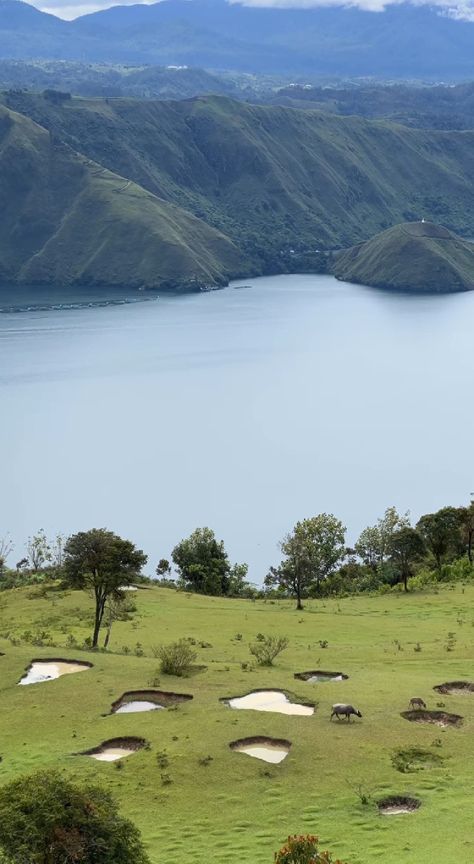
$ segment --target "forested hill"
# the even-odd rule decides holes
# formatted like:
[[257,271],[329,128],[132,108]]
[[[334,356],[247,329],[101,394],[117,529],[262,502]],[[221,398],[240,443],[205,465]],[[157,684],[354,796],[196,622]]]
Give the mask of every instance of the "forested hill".
[[0,58],[22,58],[73,59],[89,62],[179,64],[262,73],[389,77],[396,78],[467,79],[473,75],[474,22],[456,19],[436,7],[396,4],[377,14],[350,7],[318,7],[310,9],[261,8],[215,0],[173,0],[147,5],[120,6],[65,22],[14,0],[0,0]]
[[431,219],[467,236],[474,236],[474,132],[430,132],[354,117],[342,118],[318,112],[242,104],[220,96],[174,102],[161,102],[118,99],[72,99],[57,93],[38,95],[11,91],[5,94],[2,131],[2,191],[8,204],[2,223],[3,273],[20,273],[22,277],[117,284],[121,280],[137,286],[187,284],[194,275],[201,281],[220,283],[231,275],[320,270],[325,268],[327,250],[354,245],[399,222]]
[[67,287],[76,285],[137,288],[196,288],[198,284],[222,284],[242,267],[241,255],[230,241],[198,219],[153,195],[132,182],[111,172],[74,151],[29,119],[0,106],[0,199],[2,203],[0,226],[0,282]]
[[370,240],[337,255],[332,270],[338,278],[381,288],[417,292],[454,292],[474,289],[474,245],[457,237],[441,226],[425,222],[413,222],[395,226],[383,232]]
[[[395,224],[424,217],[470,237],[474,235],[474,132],[431,132],[353,117],[342,118],[317,112],[245,104],[222,97],[206,97],[177,102],[161,102],[118,99],[60,99],[24,93],[9,93],[4,97],[8,106],[32,118],[76,151],[185,210],[232,238],[248,257],[253,271],[281,269],[285,252],[352,246]],[[287,266],[299,264],[295,255]]]

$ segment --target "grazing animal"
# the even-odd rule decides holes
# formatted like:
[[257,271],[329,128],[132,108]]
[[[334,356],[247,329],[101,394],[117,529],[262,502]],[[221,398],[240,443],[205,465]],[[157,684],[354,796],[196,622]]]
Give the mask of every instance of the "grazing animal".
[[341,716],[345,716],[350,723],[351,714],[360,718],[362,717],[361,712],[349,704],[337,703],[332,706],[332,711],[330,719],[331,721],[334,715],[335,715],[339,720]]
[[426,704],[422,699],[418,697],[415,697],[411,699],[409,704],[411,709],[426,709]]

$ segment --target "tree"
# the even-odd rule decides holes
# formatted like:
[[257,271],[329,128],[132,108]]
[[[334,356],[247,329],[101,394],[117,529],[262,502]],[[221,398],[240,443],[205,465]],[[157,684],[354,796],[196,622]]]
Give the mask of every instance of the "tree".
[[442,564],[450,552],[458,554],[462,551],[461,520],[459,510],[453,507],[445,507],[433,514],[427,514],[421,517],[416,527],[423,538],[427,547],[432,553],[435,559],[437,570],[441,571]]
[[105,529],[92,529],[86,532],[80,532],[68,538],[64,550],[64,564],[65,582],[73,588],[92,591],[95,601],[95,611],[92,647],[96,649],[107,602],[110,597],[121,599],[120,588],[131,584],[139,575],[142,568],[147,561],[147,557],[141,550],[137,550],[132,542],[124,539]]
[[149,864],[138,830],[131,821],[120,816],[117,805],[108,793],[95,786],[82,787],[68,781],[58,772],[41,771],[15,780],[0,788],[0,847],[6,864]]
[[461,534],[469,562],[473,564],[474,538],[474,501],[471,501],[470,506],[461,508],[458,509],[460,520],[460,526]]
[[171,574],[171,567],[170,563],[167,559],[161,558],[159,561],[155,571],[158,576],[164,578],[169,579]]
[[105,604],[104,623],[106,633],[103,648],[107,649],[110,641],[112,629],[114,622],[119,620],[124,621],[132,620],[133,614],[136,610],[136,606],[132,598],[126,596],[123,591],[119,591],[119,597],[114,593],[109,596]]
[[364,529],[355,545],[355,551],[365,565],[375,572],[379,571],[384,565],[389,553],[390,540],[394,532],[401,528],[411,526],[408,512],[402,515],[398,513],[395,507],[390,507],[385,510],[384,516],[378,519],[376,525]]
[[51,561],[52,555],[51,548],[45,533],[44,529],[40,529],[33,537],[28,538],[27,547],[28,558],[31,565],[32,570],[36,572],[42,569],[43,566]]
[[172,551],[172,559],[177,569],[181,583],[188,590],[207,595],[228,595],[236,584],[236,580],[241,583],[242,570],[235,570],[247,565],[237,565],[231,566],[223,541],[218,541],[210,528],[205,527],[196,529],[188,538],[182,540]]
[[2,574],[6,566],[6,561],[9,555],[13,550],[14,546],[9,535],[4,535],[6,536],[0,537],[0,575]]
[[321,582],[333,572],[337,564],[344,558],[345,552],[344,540],[345,536],[345,529],[340,521],[333,515],[324,513],[297,523],[292,533],[286,535],[280,545],[284,558],[278,568],[271,568],[265,580],[266,587],[276,585],[284,591],[295,597],[297,602],[297,609],[303,609],[302,600],[312,590],[318,591]]
[[423,540],[418,531],[411,527],[403,527],[392,534],[389,547],[390,557],[399,574],[400,578],[403,582],[405,591],[408,591],[408,578],[413,574],[413,564],[423,556],[425,549]]

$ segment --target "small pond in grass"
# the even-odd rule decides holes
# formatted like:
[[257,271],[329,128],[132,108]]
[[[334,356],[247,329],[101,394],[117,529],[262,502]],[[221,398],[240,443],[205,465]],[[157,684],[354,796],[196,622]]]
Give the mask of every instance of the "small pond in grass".
[[279,739],[274,739],[263,737],[258,737],[243,739],[231,743],[230,747],[233,751],[241,753],[270,763],[277,764],[283,761],[289,753],[291,746],[291,742]]
[[24,685],[35,684],[56,679],[62,676],[84,671],[91,668],[91,664],[72,661],[56,660],[42,660],[32,662],[26,673],[19,682],[20,685]]
[[271,690],[263,690],[261,691],[254,691],[246,695],[225,700],[230,707],[234,709],[241,709],[262,711],[278,713],[289,715],[295,715],[308,716],[314,714],[314,706],[292,702],[283,691]]

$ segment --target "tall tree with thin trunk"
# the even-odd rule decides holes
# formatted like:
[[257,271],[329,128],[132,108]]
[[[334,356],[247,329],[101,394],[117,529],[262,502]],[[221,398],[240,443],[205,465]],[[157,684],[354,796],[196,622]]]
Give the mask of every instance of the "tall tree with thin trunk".
[[97,647],[107,602],[110,597],[119,600],[122,596],[120,589],[133,583],[148,559],[141,550],[137,550],[132,542],[124,539],[105,529],[92,529],[86,532],[79,532],[68,539],[64,551],[64,564],[65,582],[73,588],[87,590],[93,594],[95,605],[94,627],[92,638],[92,648]]
[[445,507],[434,513],[422,516],[418,522],[416,528],[423,538],[427,547],[433,554],[436,564],[436,568],[440,572],[443,564],[450,553],[454,555],[461,554],[462,549],[461,520],[459,510],[453,507]]

